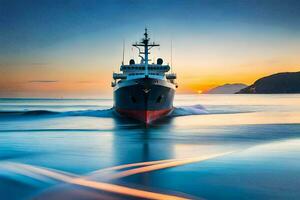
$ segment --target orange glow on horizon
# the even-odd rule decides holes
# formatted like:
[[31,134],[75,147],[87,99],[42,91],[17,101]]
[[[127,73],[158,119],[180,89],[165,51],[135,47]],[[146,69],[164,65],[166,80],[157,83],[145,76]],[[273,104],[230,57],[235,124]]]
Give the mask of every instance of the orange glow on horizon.
[[[112,67],[102,68],[95,64],[83,69],[81,65],[72,67],[68,66],[44,66],[43,68],[34,66],[30,66],[22,68],[18,68],[11,66],[0,68],[1,77],[0,84],[0,97],[37,97],[70,98],[74,97],[87,98],[98,98],[102,96],[112,96],[112,89],[110,85],[112,72]],[[265,68],[254,68],[250,66],[236,66],[234,67],[224,66],[225,71],[218,68],[213,68],[203,67],[200,62],[199,67],[195,67],[191,64],[185,68],[178,66],[174,69],[178,76],[177,82],[179,86],[177,90],[178,94],[182,93],[187,94],[198,94],[203,93],[214,87],[229,83],[243,83],[249,85],[258,79],[265,76],[280,72],[289,71],[299,71],[298,65],[294,64],[288,68],[276,66]]]

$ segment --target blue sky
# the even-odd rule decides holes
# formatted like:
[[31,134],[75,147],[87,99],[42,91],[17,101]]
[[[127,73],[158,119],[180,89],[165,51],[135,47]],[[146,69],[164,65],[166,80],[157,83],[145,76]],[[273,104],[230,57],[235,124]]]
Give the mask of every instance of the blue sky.
[[299,32],[300,22],[300,1],[264,0],[241,0],[233,1],[224,0],[168,1],[161,0],[153,1],[143,1],[138,0],[132,1],[118,1],[112,0],[108,1],[94,0],[20,0],[0,0],[1,38],[1,53],[15,53],[22,50],[47,47],[49,45],[53,45],[67,39],[85,37],[86,34],[97,33],[97,37],[108,37],[113,41],[116,36],[126,37],[127,34],[137,33],[137,30],[144,26],[148,26],[159,33],[161,28],[173,34],[183,34],[187,32],[234,31],[238,32],[246,26],[250,29],[264,29],[268,35],[269,29],[275,28],[282,29],[289,33]]
[[[98,72],[105,76],[104,80],[109,80],[111,71],[118,68],[121,55],[122,41],[125,40],[127,49],[126,60],[135,54],[130,50],[129,45],[140,38],[145,26],[149,27],[150,36],[162,44],[160,51],[153,53],[165,57],[165,61],[169,59],[170,42],[172,38],[174,45],[174,58],[178,71],[182,73],[183,80],[192,79],[200,86],[219,84],[222,74],[217,75],[215,79],[208,77],[226,67],[216,61],[231,59],[226,65],[231,67],[234,73],[239,73],[243,67],[250,65],[261,66],[267,63],[271,68],[261,70],[261,73],[255,74],[243,82],[248,83],[261,75],[267,74],[272,71],[285,70],[278,65],[287,67],[286,71],[296,70],[299,62],[295,57],[299,51],[300,7],[300,1],[294,0],[195,0],[180,1],[156,0],[151,1],[136,0],[132,1],[68,0],[0,0],[0,66],[7,75],[6,81],[17,82],[28,82],[36,80],[55,80],[59,82],[70,81],[87,81],[87,77],[81,78],[76,74],[86,72]],[[57,67],[66,69],[60,72],[68,73],[67,78],[53,74],[58,71]],[[191,76],[193,70],[197,70],[197,66],[206,76]],[[227,74],[223,81],[228,83],[230,77],[236,74]],[[15,86],[16,93],[24,90]],[[200,62],[197,58],[199,54],[204,56]],[[31,75],[23,74],[28,71],[33,72]],[[190,68],[190,72],[186,71],[186,65]],[[20,80],[21,74],[26,77]],[[52,74],[47,78],[46,73]],[[243,69],[246,73],[250,70]],[[95,77],[92,81],[97,81]],[[233,81],[243,81],[238,79]]]

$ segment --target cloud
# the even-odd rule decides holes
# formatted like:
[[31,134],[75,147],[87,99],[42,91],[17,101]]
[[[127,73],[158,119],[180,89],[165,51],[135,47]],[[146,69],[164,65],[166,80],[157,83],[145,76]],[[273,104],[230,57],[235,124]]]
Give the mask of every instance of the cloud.
[[56,83],[60,81],[57,80],[32,80],[28,81],[28,83]]
[[94,83],[91,81],[78,81],[75,83],[81,83],[85,84]]
[[44,66],[49,65],[49,63],[43,62],[32,62],[31,65],[34,66]]
[[50,63],[44,62],[1,62],[0,65],[2,67],[13,67],[28,66],[39,67],[46,66],[50,65]]

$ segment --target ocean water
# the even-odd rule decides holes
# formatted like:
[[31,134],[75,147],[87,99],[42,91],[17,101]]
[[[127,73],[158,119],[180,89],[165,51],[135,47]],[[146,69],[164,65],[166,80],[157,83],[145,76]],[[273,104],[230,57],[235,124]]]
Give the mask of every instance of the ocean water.
[[145,199],[300,199],[300,94],[289,95],[177,95],[174,103],[176,108],[169,116],[146,127],[139,122],[119,116],[111,108],[113,99],[0,99],[0,199]]

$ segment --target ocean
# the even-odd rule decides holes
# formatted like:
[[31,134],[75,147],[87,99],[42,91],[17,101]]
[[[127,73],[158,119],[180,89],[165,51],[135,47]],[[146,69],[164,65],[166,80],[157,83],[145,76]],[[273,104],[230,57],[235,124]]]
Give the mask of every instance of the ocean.
[[175,109],[168,117],[161,119],[146,127],[139,122],[119,116],[112,109],[112,98],[92,99],[0,99],[0,199],[10,200],[29,199],[300,199],[300,94],[272,95],[200,95],[177,95],[174,103]]

